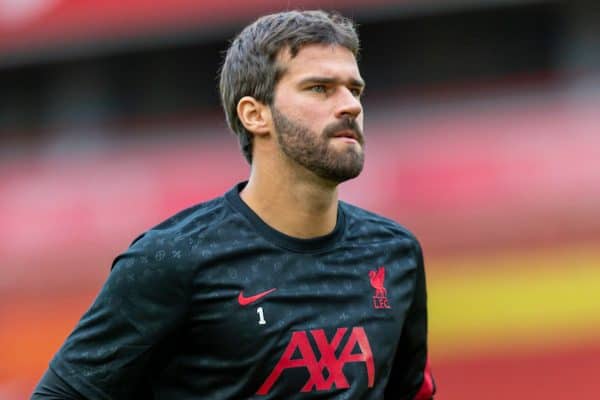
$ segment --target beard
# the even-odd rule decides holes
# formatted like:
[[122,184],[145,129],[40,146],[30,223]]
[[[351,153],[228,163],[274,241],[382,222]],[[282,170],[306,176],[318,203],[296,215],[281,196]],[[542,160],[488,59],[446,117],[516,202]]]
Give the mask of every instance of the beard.
[[[355,119],[347,117],[326,126],[319,135],[305,126],[288,118],[274,107],[272,107],[273,122],[278,134],[277,139],[282,152],[289,158],[321,178],[337,183],[341,183],[357,176],[361,173],[364,163],[364,140],[362,132]],[[352,145],[346,146],[342,149],[337,149],[329,143],[338,131],[353,130],[361,147]]]

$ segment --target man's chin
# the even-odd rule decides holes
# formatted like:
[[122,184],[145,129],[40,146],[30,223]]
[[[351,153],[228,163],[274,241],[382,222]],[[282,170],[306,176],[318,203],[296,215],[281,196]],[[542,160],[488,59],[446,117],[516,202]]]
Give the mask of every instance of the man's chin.
[[363,169],[363,164],[351,167],[331,169],[318,171],[317,174],[322,178],[336,184],[339,184],[344,182],[355,178],[359,176]]

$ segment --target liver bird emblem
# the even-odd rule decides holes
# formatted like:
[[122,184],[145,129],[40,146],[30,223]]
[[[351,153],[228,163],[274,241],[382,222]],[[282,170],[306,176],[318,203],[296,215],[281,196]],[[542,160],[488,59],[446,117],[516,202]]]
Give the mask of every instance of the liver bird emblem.
[[385,270],[383,266],[380,266],[376,271],[374,270],[369,271],[370,284],[375,290],[375,297],[387,297],[387,291],[384,285],[385,274]]

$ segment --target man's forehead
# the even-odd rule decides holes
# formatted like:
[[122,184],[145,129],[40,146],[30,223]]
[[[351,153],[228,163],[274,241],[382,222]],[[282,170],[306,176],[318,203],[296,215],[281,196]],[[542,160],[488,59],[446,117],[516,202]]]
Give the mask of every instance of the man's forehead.
[[354,54],[348,49],[340,45],[322,44],[310,44],[301,47],[296,55],[293,58],[289,49],[283,50],[278,57],[278,62],[285,72],[284,74],[287,78],[300,79],[304,76],[319,76],[343,79],[350,79],[361,80],[359,69]]

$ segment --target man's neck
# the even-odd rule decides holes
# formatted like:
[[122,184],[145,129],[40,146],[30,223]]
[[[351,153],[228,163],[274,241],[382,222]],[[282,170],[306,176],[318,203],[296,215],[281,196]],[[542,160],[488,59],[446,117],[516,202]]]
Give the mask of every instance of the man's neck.
[[298,176],[285,176],[280,173],[268,174],[256,174],[254,170],[250,177],[249,182],[240,194],[242,199],[266,224],[279,231],[293,237],[304,239],[318,237],[331,233],[335,229],[337,218],[338,194],[336,185],[327,184],[314,177],[314,179],[298,179]]

